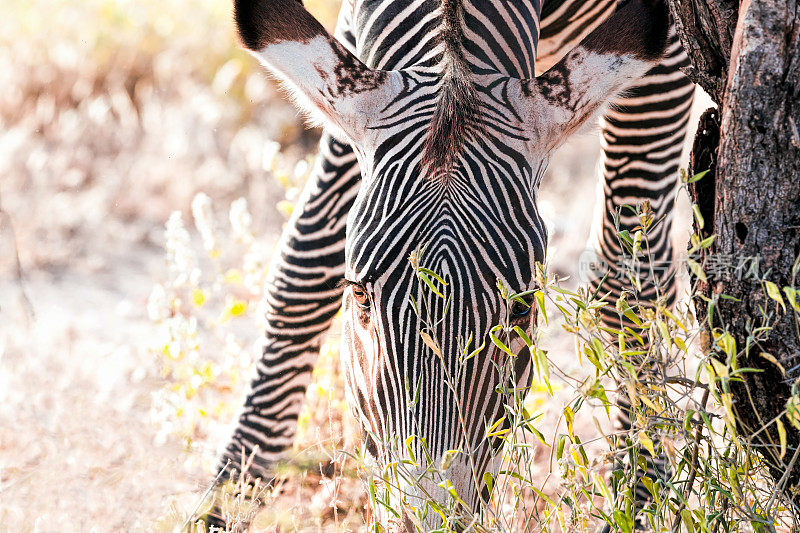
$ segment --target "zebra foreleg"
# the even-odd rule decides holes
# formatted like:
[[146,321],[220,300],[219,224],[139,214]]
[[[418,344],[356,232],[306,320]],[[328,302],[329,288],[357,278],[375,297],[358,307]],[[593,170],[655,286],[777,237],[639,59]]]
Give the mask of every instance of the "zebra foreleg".
[[[661,64],[648,72],[622,97],[617,99],[602,120],[602,136],[603,146],[601,203],[597,214],[590,243],[604,267],[592,274],[591,284],[596,287],[606,273],[600,293],[610,292],[609,303],[602,316],[603,323],[613,329],[626,325],[613,305],[622,294],[626,294],[630,303],[649,305],[658,300],[672,306],[676,296],[675,272],[676,266],[673,260],[672,231],[673,211],[678,182],[678,169],[694,93],[694,85],[677,69],[689,63],[675,35],[671,30],[667,55]],[[649,203],[653,224],[648,232],[645,256],[638,258],[635,264],[641,283],[640,287],[634,287],[626,271],[633,263],[616,236],[619,230],[628,230],[632,233],[641,223],[640,216],[626,206],[641,208],[645,201]],[[654,458],[643,448],[637,453],[647,461],[646,471],[639,474],[633,492],[639,510],[653,497],[640,480],[645,475],[654,480],[666,478],[668,465],[663,455]],[[617,419],[617,430],[623,435],[629,434],[632,426],[630,400],[623,391],[616,402],[620,409]],[[645,373],[656,373],[659,361],[631,361]],[[627,454],[624,439],[620,439],[617,455],[619,467]],[[635,464],[625,468],[638,468]]]
[[[339,283],[344,273],[345,222],[360,185],[360,173],[356,159],[350,147],[325,134],[320,142],[320,154],[314,171],[283,233],[271,265],[267,289],[267,323],[262,356],[256,366],[256,372],[233,435],[219,460],[217,484],[241,480],[243,463],[249,464],[245,475],[248,480],[260,479],[262,488],[274,481],[274,468],[294,442],[298,420],[323,336],[340,307],[343,289]],[[206,524],[224,528],[226,522],[218,505],[206,517]]]

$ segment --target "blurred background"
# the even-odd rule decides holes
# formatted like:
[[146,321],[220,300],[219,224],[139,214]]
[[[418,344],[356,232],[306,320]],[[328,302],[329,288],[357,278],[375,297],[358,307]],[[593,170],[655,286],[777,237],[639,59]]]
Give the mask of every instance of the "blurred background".
[[[217,447],[223,445],[247,385],[261,329],[259,303],[269,256],[313,162],[319,131],[304,129],[301,118],[235,40],[229,0],[4,0],[0,32],[0,529],[11,531],[171,530],[192,512],[212,477]],[[572,277],[590,228],[599,146],[596,131],[579,134],[555,156],[544,183],[539,206],[551,226],[550,269]],[[358,480],[328,478],[312,468],[298,474],[256,524],[267,530],[357,530],[364,521],[364,497]],[[298,451],[331,456],[351,445],[356,431],[344,408],[335,332],[325,346],[301,425]],[[553,329],[546,336],[552,356],[579,374],[570,342]],[[306,0],[307,7],[330,29],[335,23],[339,0]],[[561,413],[563,402],[557,398],[535,400],[543,412]],[[679,224],[676,239],[685,241],[686,224]]]

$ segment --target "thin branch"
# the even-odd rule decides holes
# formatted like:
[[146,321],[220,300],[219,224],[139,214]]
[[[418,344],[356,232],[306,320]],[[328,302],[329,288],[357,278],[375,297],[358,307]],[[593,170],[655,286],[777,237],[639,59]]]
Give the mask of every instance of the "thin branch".
[[[703,425],[701,424],[696,427],[693,443],[692,462],[691,461],[692,470],[686,485],[685,496],[682,500],[679,508],[676,512],[672,528],[672,532],[677,532],[681,521],[681,514],[685,507],[686,503],[691,494],[693,486],[699,467],[699,456],[700,442],[702,438],[703,429]],[[704,393],[701,402],[701,407],[704,409],[709,399],[710,391],[707,387]]]

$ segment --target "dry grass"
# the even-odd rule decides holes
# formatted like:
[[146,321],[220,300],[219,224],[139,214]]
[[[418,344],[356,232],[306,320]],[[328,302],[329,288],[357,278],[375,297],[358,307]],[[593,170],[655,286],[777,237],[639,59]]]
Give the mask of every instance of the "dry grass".
[[[15,531],[89,530],[151,529],[159,516],[168,514],[172,504],[182,507],[207,480],[216,440],[188,453],[180,437],[161,435],[152,420],[155,394],[164,389],[161,360],[150,350],[155,334],[145,309],[154,281],[164,278],[163,227],[172,210],[189,212],[192,198],[201,190],[222,203],[243,197],[256,206],[253,223],[267,254],[285,219],[275,205],[297,191],[293,165],[312,151],[318,133],[304,131],[295,113],[236,44],[230,21],[230,4],[224,1],[132,2],[105,0],[69,1],[6,1],[0,29],[0,204],[8,215],[0,227],[4,252],[0,266],[1,359],[0,382],[0,524]],[[12,235],[8,220],[12,221],[27,290],[36,320],[26,318],[11,252]],[[273,141],[281,144],[286,166],[269,171],[264,164]],[[248,345],[259,335],[254,325],[239,341]]]

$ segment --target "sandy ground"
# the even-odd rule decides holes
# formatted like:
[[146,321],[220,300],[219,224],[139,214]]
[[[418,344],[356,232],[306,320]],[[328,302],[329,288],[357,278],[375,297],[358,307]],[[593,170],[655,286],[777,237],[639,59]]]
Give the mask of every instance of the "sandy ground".
[[[35,315],[26,318],[17,287],[6,275],[0,294],[0,531],[150,531],[174,508],[188,510],[208,481],[215,448],[222,443],[220,435],[208,436],[187,452],[179,437],[162,437],[152,420],[153,396],[165,385],[160,362],[147,342],[156,334],[145,308],[152,286],[167,277],[163,254],[163,224],[171,209],[187,209],[190,193],[181,194],[175,204],[151,192],[139,199],[155,209],[107,209],[108,202],[120,201],[100,194],[83,196],[81,203],[69,203],[75,224],[63,233],[44,229],[59,200],[59,191],[42,185],[31,188],[23,179],[0,184],[4,205],[19,232],[19,251],[25,276],[25,290]],[[574,276],[576,262],[588,234],[595,193],[595,172],[599,148],[596,134],[584,133],[562,148],[553,161],[541,193],[542,212],[552,221],[550,254],[555,271]],[[256,222],[268,247],[276,239],[283,220],[272,207],[285,195],[281,186],[258,181],[271,179],[256,173],[250,176],[245,193],[256,208]],[[554,331],[546,337],[553,358],[573,367],[572,343]],[[239,171],[226,167],[226,160],[211,156],[195,166],[226,175]],[[0,140],[0,156],[32,159],[33,155],[9,148],[13,141],[7,132]],[[230,191],[219,187],[208,192],[214,201],[226,202],[232,198]],[[562,398],[553,399],[552,413],[560,412]],[[685,235],[688,220],[685,215],[678,229]],[[282,107],[275,113],[291,117],[291,112]],[[254,329],[245,345],[259,335]],[[125,188],[118,191],[124,204]],[[592,433],[591,426],[578,430]],[[684,198],[681,213],[687,214]],[[45,222],[30,223],[32,217]]]

